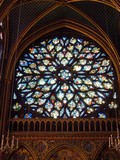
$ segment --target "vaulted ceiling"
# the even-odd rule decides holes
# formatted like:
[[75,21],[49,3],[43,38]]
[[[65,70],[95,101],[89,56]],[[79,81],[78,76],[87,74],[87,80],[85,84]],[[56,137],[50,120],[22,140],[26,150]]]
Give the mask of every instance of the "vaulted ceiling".
[[120,47],[119,43],[120,39],[120,1],[118,0],[65,0],[3,0],[1,10],[2,8],[2,16],[3,20],[6,17],[8,24],[9,36],[9,40],[8,44],[9,48],[10,51],[13,45],[17,40],[20,36],[22,41],[24,39],[35,31],[50,25],[53,23],[55,23],[66,20],[73,21],[81,24],[87,26],[97,32],[101,30],[106,33],[113,43],[117,50],[120,55]]

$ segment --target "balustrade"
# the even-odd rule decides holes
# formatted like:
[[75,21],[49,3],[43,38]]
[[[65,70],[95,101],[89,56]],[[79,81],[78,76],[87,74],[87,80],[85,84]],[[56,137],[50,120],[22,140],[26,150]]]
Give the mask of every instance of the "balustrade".
[[[115,119],[11,119],[11,121],[10,125],[11,131],[23,131],[21,132],[30,131],[34,131],[51,132],[86,132],[97,132],[116,131],[116,123]],[[119,128],[120,126],[120,118],[118,121],[119,123]]]

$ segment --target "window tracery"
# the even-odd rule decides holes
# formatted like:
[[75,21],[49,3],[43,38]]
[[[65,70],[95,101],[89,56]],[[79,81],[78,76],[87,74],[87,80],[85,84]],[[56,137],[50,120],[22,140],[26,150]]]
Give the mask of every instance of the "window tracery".
[[37,45],[35,45],[25,52],[18,62],[16,67],[15,88],[13,98],[13,105],[12,109],[15,117],[17,118],[21,116],[21,112],[24,112],[24,118],[42,117],[63,118],[71,117],[75,118],[82,117],[89,117],[87,116],[95,117],[95,112],[97,117],[102,118],[106,118],[106,108],[109,108],[108,101],[109,97],[111,97],[114,87],[114,70],[111,62],[107,54],[97,45],[83,39],[79,38],[63,36],[64,37],[56,37],[48,39],[42,41]]

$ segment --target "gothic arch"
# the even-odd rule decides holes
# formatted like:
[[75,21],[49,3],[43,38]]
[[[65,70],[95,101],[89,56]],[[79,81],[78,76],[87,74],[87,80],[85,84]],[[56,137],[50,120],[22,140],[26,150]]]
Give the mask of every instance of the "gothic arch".
[[59,160],[60,157],[60,160],[65,160],[63,159],[68,160],[72,157],[74,160],[74,156],[76,160],[87,160],[87,157],[79,150],[73,146],[68,144],[65,144],[61,145],[51,150],[43,159],[44,160]]
[[105,143],[103,144],[98,148],[94,157],[94,160],[97,160],[98,157],[101,152],[107,147],[108,147],[108,144]]
[[[8,64],[6,68],[7,68],[5,75],[6,83],[6,87],[4,87],[4,92],[8,93],[5,95],[10,95],[11,93],[12,77],[12,76],[14,72],[15,66],[17,62],[17,61],[22,53],[27,47],[29,45],[33,42],[39,38],[41,38],[46,35],[48,35],[56,30],[62,29],[63,28],[67,28],[77,32],[79,34],[83,34],[87,37],[93,40],[99,44],[106,52],[110,57],[115,67],[117,75],[117,78],[120,79],[119,68],[119,63],[118,54],[114,48],[113,44],[112,43],[109,39],[105,33],[104,37],[103,38],[103,33],[100,34],[94,30],[88,27],[81,24],[76,23],[78,22],[67,20],[63,20],[51,24],[51,25],[46,26],[42,28],[41,28],[34,33],[34,39],[32,38],[33,36],[32,34],[30,35],[25,39],[19,43],[18,49],[14,50],[14,52],[11,52],[10,56],[11,54],[9,61],[8,59]],[[5,107],[6,109],[9,105],[9,102],[7,98],[6,99],[5,104],[3,104]],[[16,56],[16,52],[18,53]],[[108,42],[109,40],[109,44]]]
[[8,155],[7,160],[12,160],[16,159],[18,160],[19,160],[19,159],[16,158],[18,158],[18,157],[23,160],[26,160],[28,157],[28,160],[37,160],[37,157],[33,150],[33,148],[30,148],[30,144],[29,146],[24,143],[20,143],[19,148],[15,151]]
[[[97,32],[94,30],[82,24],[80,24],[76,22],[68,20],[63,20],[50,24],[52,25],[45,26],[44,28],[37,30],[34,34],[34,40],[33,38],[33,34],[29,35],[28,37],[24,39],[20,42],[19,42],[17,50],[17,52],[14,46],[12,50],[10,56],[11,54],[8,64],[8,68],[10,68],[6,70],[6,79],[9,79],[7,78],[8,76],[10,81],[12,78],[12,74],[14,73],[14,69],[18,59],[27,46],[34,41],[50,33],[55,31],[56,30],[64,28],[67,28],[77,32],[80,34],[84,34],[87,37],[93,40],[99,44],[106,52],[110,57],[115,67],[117,75],[118,75],[118,80],[120,75],[119,72],[119,61],[118,54],[114,47],[114,46],[111,41],[108,37],[104,32],[101,31],[101,33]],[[20,53],[16,55],[16,52]],[[103,34],[103,32],[104,33],[104,37]]]
[[119,152],[117,152],[117,151],[113,149],[109,149],[108,147],[108,143],[103,143],[105,144],[101,144],[103,145],[99,148],[98,149],[94,158],[94,160],[99,160],[104,159],[108,158],[107,159],[111,158],[111,160],[113,160],[114,157],[114,160],[119,160],[119,156],[120,156]]

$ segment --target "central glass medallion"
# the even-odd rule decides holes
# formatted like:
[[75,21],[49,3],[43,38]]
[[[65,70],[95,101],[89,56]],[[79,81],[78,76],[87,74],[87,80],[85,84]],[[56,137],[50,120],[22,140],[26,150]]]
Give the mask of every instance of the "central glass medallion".
[[58,78],[59,76],[61,80],[69,80],[72,76],[72,75],[68,69],[64,69],[60,70],[60,72],[58,74]]

